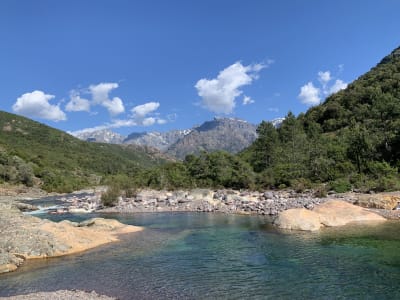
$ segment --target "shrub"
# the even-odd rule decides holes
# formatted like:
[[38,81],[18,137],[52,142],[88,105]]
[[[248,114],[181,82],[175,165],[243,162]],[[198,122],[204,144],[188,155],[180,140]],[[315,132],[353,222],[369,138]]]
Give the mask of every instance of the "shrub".
[[102,194],[101,197],[101,201],[104,206],[109,207],[115,206],[117,202],[119,196],[121,196],[121,191],[118,185],[112,185],[108,187],[107,191]]
[[343,193],[351,190],[352,186],[348,179],[344,178],[342,178],[331,182],[330,185],[331,189],[338,193]]

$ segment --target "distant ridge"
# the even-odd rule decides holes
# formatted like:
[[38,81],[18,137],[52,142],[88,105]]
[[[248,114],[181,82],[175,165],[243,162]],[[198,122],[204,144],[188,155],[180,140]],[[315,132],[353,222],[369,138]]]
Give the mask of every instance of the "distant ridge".
[[232,118],[214,118],[214,120],[205,122],[200,126],[193,128],[193,130],[168,148],[167,153],[172,156],[182,159],[189,154],[197,154],[202,151],[211,152],[219,150],[223,150],[232,153],[237,153],[250,145],[256,139],[257,135],[256,130],[257,126],[249,123],[243,120]]
[[[236,153],[247,147],[256,139],[257,135],[256,130],[257,126],[240,119],[215,117],[212,121],[207,121],[200,125],[190,129],[180,130],[174,130],[166,132],[134,132],[125,137],[109,130],[104,130],[87,133],[83,133],[75,135],[79,138],[86,141],[121,144],[130,144],[150,147],[155,148],[173,157],[184,159],[187,154],[197,154],[202,151],[210,152],[220,150],[224,150],[232,153]],[[275,124],[280,124],[282,120],[276,118]]]

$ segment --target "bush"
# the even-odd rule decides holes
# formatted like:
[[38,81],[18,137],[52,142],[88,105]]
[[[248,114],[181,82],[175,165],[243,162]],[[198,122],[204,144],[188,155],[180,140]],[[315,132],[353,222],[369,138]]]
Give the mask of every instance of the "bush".
[[109,186],[106,192],[104,192],[101,196],[101,201],[104,206],[109,207],[115,206],[118,200],[118,196],[119,198],[121,195],[121,191],[119,186],[117,185],[113,185]]
[[348,179],[345,178],[341,178],[331,182],[330,184],[330,188],[336,192],[339,193],[343,193],[351,190],[352,186]]

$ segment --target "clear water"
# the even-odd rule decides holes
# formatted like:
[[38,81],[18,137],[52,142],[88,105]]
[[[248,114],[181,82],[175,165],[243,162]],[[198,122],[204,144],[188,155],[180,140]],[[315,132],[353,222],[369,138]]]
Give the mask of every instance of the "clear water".
[[[122,242],[102,247],[82,254],[59,258],[29,261],[16,272],[0,276],[0,296],[63,289],[95,290],[100,293],[124,299],[400,299],[400,222],[388,222],[377,227],[367,226],[355,226],[325,230],[319,233],[304,233],[288,234],[277,231],[270,224],[270,220],[261,217],[198,213],[150,213],[129,215],[105,215],[130,224],[143,226],[147,228],[142,232],[124,236]],[[73,219],[85,219],[87,215],[77,216],[69,215]],[[65,219],[65,215],[48,217]]]

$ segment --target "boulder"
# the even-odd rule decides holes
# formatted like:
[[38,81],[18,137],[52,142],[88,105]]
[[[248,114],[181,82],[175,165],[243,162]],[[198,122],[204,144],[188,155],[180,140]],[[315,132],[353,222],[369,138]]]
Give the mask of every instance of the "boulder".
[[351,222],[374,221],[383,221],[386,219],[381,216],[373,212],[367,210],[361,207],[353,205],[347,202],[339,200],[331,200],[315,207],[313,211],[319,214],[321,223],[325,226],[331,227],[336,226],[340,226],[345,225]]
[[0,274],[3,273],[15,271],[17,268],[18,267],[14,264],[8,263],[10,264],[6,264],[0,265]]
[[280,228],[294,230],[314,231],[326,226],[328,227],[345,225],[352,222],[358,222],[385,221],[386,219],[379,215],[365,209],[340,200],[330,200],[317,206],[312,210],[308,210],[304,208],[296,208],[287,210],[280,213],[276,220],[273,223]]
[[274,222],[275,225],[282,229],[297,230],[314,231],[318,230],[323,226],[320,221],[319,215],[313,211],[302,208],[296,209],[291,209],[284,211],[278,215],[277,219]]

